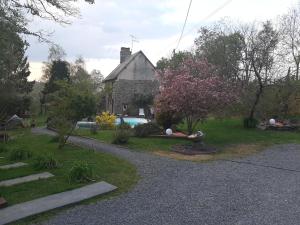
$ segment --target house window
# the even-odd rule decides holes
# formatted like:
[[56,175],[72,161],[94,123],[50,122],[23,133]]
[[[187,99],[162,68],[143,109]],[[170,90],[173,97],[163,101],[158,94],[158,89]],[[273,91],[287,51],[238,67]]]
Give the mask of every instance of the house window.
[[128,105],[127,104],[123,104],[123,111],[126,111],[128,109]]

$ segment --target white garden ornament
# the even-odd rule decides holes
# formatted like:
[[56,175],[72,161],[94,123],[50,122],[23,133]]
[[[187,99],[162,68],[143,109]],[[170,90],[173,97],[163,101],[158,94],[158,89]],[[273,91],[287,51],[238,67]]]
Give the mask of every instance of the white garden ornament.
[[169,136],[173,134],[172,129],[168,128],[167,130],[166,128],[166,134]]
[[269,122],[270,125],[275,125],[276,124],[276,120],[274,119],[270,119]]

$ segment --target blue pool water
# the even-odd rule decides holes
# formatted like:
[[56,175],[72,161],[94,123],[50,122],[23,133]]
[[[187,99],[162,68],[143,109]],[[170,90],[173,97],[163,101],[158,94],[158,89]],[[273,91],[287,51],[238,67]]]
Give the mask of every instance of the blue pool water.
[[[144,118],[128,117],[123,117],[125,123],[127,123],[132,127],[133,127],[139,124],[143,124],[148,123],[148,120]],[[76,127],[77,128],[87,129],[91,129],[92,126],[97,125],[96,122],[78,121]],[[115,122],[116,125],[119,125],[120,123],[120,118],[117,118]]]
[[[148,120],[144,118],[127,117],[126,117],[123,117],[124,122],[127,123],[132,127],[133,127],[139,124],[143,124],[148,123]],[[120,122],[120,118],[117,118],[115,123],[117,124],[115,125],[119,125],[121,121]]]

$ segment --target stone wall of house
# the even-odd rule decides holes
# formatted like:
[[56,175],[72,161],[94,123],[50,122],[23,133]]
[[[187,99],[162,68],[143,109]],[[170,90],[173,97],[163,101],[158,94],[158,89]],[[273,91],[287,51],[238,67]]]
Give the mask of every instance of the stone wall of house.
[[127,105],[130,112],[131,116],[135,116],[138,115],[138,108],[132,104],[132,101],[136,93],[137,94],[141,94],[146,96],[149,95],[156,96],[154,95],[158,94],[159,88],[159,84],[157,80],[116,80],[113,86],[113,97],[114,101],[113,103],[114,105],[113,110],[115,114],[121,114],[124,112],[123,107],[123,105]]
[[140,54],[138,54],[131,63],[127,65],[126,69],[125,69],[119,74],[118,79],[119,80],[156,80],[155,73],[155,69],[152,65],[142,53]]

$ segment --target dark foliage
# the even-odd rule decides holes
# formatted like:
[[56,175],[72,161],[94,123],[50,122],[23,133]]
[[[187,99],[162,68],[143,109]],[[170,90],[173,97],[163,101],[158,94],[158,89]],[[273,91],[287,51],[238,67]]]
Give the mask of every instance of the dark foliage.
[[256,128],[256,127],[258,124],[258,120],[254,118],[245,118],[243,123],[245,128]]
[[37,157],[36,156],[34,163],[34,167],[39,170],[42,169],[53,169],[58,167],[59,165],[58,161],[51,155],[41,155]]
[[157,123],[165,129],[171,128],[173,125],[177,125],[178,124],[182,121],[182,117],[175,113],[171,111],[172,112],[167,112],[157,113],[156,115],[156,119]]
[[10,155],[9,153],[9,158],[11,161],[18,160],[24,160],[28,159],[32,157],[32,152],[22,149],[19,148],[11,150]]
[[151,123],[141,124],[134,127],[134,135],[137,137],[145,137],[150,135],[159,134],[161,133],[161,129],[160,128],[157,124],[150,122]]
[[74,164],[69,173],[69,182],[78,183],[84,183],[92,181],[93,175],[93,170],[91,166],[86,162],[78,162]]
[[113,139],[112,143],[115,144],[124,144],[128,143],[130,136],[130,132],[128,130],[122,129],[116,129]]

